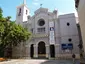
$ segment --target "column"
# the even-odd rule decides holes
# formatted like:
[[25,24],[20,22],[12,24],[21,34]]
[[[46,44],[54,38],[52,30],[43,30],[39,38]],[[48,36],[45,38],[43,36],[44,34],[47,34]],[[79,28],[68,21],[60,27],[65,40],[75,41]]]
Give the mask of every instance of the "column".
[[30,55],[30,47],[32,47],[28,45],[26,48],[26,57],[27,55],[30,59],[31,58]]
[[59,46],[61,45],[57,44],[55,46],[55,57],[57,58],[59,55],[59,51],[60,47]]
[[34,57],[37,58],[38,56],[38,46],[36,45],[34,45]]
[[46,45],[46,58],[49,58],[50,54],[49,47],[49,45]]

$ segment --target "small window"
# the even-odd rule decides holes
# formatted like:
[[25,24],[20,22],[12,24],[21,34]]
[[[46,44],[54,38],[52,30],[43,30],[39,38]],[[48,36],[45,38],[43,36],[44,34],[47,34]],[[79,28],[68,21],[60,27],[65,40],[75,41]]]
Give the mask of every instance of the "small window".
[[21,7],[19,10],[18,16],[21,16]]
[[19,10],[19,13],[21,13],[21,7]]
[[73,39],[69,38],[68,41],[71,42],[72,40]]
[[28,14],[28,11],[26,9],[26,14]]
[[37,31],[43,33],[45,33],[45,27],[41,28],[37,28]]
[[71,25],[69,24],[71,23],[67,23],[67,26]]

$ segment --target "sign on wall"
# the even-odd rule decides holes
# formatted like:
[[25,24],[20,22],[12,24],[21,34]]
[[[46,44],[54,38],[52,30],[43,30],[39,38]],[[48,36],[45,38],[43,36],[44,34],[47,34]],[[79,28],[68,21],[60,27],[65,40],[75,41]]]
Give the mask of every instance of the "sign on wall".
[[54,28],[54,22],[52,21],[50,22],[49,23],[49,40],[50,44],[55,44],[55,39]]
[[73,48],[73,44],[71,43],[67,43],[69,44],[62,44],[62,49],[65,50],[67,49],[72,50]]

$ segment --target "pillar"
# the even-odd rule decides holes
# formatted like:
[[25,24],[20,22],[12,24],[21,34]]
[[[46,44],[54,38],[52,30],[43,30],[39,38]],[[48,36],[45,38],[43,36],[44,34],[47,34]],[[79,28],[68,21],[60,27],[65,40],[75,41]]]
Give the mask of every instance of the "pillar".
[[60,46],[61,45],[57,44],[55,46],[55,57],[57,58],[59,56],[60,50]]
[[30,59],[31,58],[30,55],[30,47],[32,46],[27,46],[26,49],[26,57],[27,55]]
[[49,58],[50,54],[49,47],[49,45],[46,45],[46,58]]
[[36,45],[34,45],[34,57],[37,58],[38,56],[38,46]]

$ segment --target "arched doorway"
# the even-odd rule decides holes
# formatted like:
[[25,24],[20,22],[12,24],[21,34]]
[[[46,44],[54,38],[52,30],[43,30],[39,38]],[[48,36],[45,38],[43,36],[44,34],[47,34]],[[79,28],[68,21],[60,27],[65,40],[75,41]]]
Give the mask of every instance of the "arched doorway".
[[34,44],[31,44],[30,51],[30,57],[33,58],[34,54]]
[[38,43],[38,57],[41,58],[46,58],[46,50],[45,43],[42,41]]

